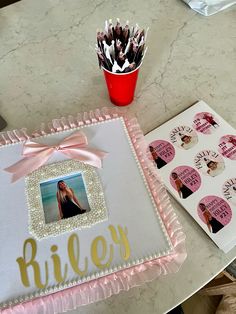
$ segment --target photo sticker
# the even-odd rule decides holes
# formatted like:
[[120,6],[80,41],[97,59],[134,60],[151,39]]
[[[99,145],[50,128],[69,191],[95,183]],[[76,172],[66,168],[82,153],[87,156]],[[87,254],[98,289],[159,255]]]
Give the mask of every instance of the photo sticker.
[[74,216],[83,214],[90,211],[87,195],[83,178],[81,173],[77,173],[72,175],[61,177],[44,182],[40,183],[40,188],[45,219],[45,223],[49,223],[63,219],[74,217]]
[[187,150],[191,148],[196,145],[198,141],[198,137],[196,133],[191,127],[187,126],[179,126],[171,130],[170,137],[170,139],[173,144],[178,147],[183,149]]
[[194,118],[193,125],[194,129],[198,130],[197,131],[207,135],[208,134],[212,134],[218,127],[219,129],[219,123],[218,121],[212,113],[206,112],[203,112],[196,114]]
[[223,196],[224,196],[226,200],[235,205],[236,205],[236,177],[233,178],[228,180],[224,183],[224,184],[222,188]]
[[218,152],[213,151],[209,150],[205,150],[200,152],[195,156],[194,160],[195,166],[198,170],[205,175],[212,176],[210,177],[215,177],[222,173],[224,171],[225,167],[224,161],[223,159]]
[[200,218],[206,225],[210,233],[216,233],[218,232],[231,221],[232,215],[232,211],[229,205],[226,201],[219,197],[215,196],[206,196],[199,202],[197,210]]
[[157,168],[160,169],[173,160],[175,156],[175,150],[172,144],[166,141],[162,140],[156,140],[149,144],[149,150],[153,159],[155,163]]
[[236,136],[234,135],[226,135],[222,137],[221,137],[220,141],[218,147],[219,145],[219,151],[223,156],[232,160],[236,160]]
[[187,166],[181,166],[177,167],[171,172],[170,177],[170,182],[173,188],[177,191],[180,198],[185,199],[192,195],[192,194],[198,190],[201,184],[201,178],[199,174],[196,170],[191,167]]

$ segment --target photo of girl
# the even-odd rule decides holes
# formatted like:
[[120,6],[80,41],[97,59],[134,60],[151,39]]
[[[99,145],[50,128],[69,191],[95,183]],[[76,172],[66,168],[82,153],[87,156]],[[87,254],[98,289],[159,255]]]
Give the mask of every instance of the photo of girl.
[[186,125],[179,125],[172,129],[169,136],[172,143],[173,144],[176,146],[185,150],[188,150],[193,147],[198,143],[198,138],[197,134],[194,129]]
[[159,169],[166,165],[167,163],[159,156],[157,152],[154,148],[153,146],[149,146],[149,149],[155,162],[158,169]]
[[193,127],[199,132],[203,133],[204,134],[211,134],[215,132],[216,132],[217,128],[218,130],[220,126],[218,119],[211,113],[207,112],[199,112],[201,113],[197,113],[194,117],[193,123]]
[[192,137],[190,135],[179,133],[180,138],[182,142],[181,144],[181,148],[182,147],[187,150],[188,149],[192,147],[196,143],[192,142]]
[[41,192],[43,209],[44,211],[45,223],[49,223],[60,220],[69,218],[89,212],[91,210],[88,202],[87,195],[84,182],[83,177],[81,173],[75,173],[77,174],[68,175],[63,177],[59,177],[45,182],[40,183],[40,188]]
[[236,147],[236,137],[232,136],[229,136],[228,142],[231,144],[233,144],[231,145]]
[[210,150],[202,150],[204,151],[199,151],[195,156],[194,161],[195,167],[203,174],[207,176],[215,177],[219,175],[223,172],[225,168],[225,164],[223,159],[221,155],[218,152]]
[[236,160],[236,136],[231,134],[229,135],[225,135],[220,138],[218,146],[219,147],[218,149],[220,153],[221,154],[225,157],[230,159],[232,160]]
[[222,163],[208,159],[209,158],[204,158],[204,160],[208,169],[207,170],[207,174],[208,174],[213,177],[214,177],[220,174],[224,169],[224,163]]
[[72,217],[86,212],[86,210],[82,208],[72,188],[68,187],[64,181],[60,179],[57,183],[57,197],[59,213],[59,219],[64,219]]
[[194,191],[192,191],[185,185],[183,183],[176,172],[172,172],[171,175],[172,179],[173,179],[176,186],[176,189],[180,197],[181,198],[185,199],[190,196],[193,192]]
[[220,126],[219,125],[214,119],[213,116],[209,113],[204,113],[203,117],[202,118],[204,119],[215,128]]
[[214,233],[216,233],[221,230],[224,226],[224,225],[211,215],[210,211],[209,211],[204,203],[199,203],[199,207],[203,215],[205,222],[207,225],[209,232]]

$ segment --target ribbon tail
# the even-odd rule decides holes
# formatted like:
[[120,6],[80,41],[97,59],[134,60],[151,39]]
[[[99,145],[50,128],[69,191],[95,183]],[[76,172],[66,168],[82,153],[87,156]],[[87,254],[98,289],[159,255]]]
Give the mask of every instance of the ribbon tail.
[[38,155],[34,157],[27,157],[22,159],[16,163],[9,167],[4,169],[4,171],[8,172],[13,174],[11,181],[12,183],[16,181],[22,177],[27,175],[37,169],[47,161],[51,155],[52,154],[47,153],[46,155],[44,151],[44,153]]
[[88,164],[97,168],[102,168],[102,160],[108,153],[96,149],[90,148],[72,148],[65,150],[61,150],[62,153],[66,155],[72,159],[75,159],[86,164]]
[[73,147],[87,147],[88,143],[87,142],[87,138],[83,132],[79,131],[77,131],[66,138],[60,143],[60,147],[63,149],[65,149]]

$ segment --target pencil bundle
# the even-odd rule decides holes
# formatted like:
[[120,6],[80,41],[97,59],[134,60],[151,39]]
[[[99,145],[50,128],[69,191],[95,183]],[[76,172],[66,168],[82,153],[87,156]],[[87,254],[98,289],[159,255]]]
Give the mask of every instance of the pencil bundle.
[[134,27],[130,27],[128,20],[123,28],[119,21],[121,20],[117,19],[117,23],[114,27],[111,20],[105,22],[105,27],[104,31],[98,30],[97,33],[97,42],[95,50],[96,50],[98,58],[99,66],[104,68],[111,72],[118,73],[127,73],[132,71],[138,67],[141,63],[146,51],[145,44],[148,30],[147,28],[146,34],[144,30],[139,28],[138,24]]

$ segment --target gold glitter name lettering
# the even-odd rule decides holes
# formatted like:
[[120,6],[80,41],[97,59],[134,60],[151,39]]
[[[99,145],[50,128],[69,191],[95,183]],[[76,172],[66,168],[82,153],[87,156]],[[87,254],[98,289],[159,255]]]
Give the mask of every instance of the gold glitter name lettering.
[[[46,279],[44,284],[42,283],[41,278],[40,266],[39,266],[38,262],[34,261],[37,253],[37,245],[34,239],[30,238],[24,242],[23,251],[23,258],[21,257],[17,258],[16,262],[17,261],[19,265],[21,276],[21,280],[23,284],[26,288],[30,286],[28,275],[28,267],[32,265],[34,276],[35,285],[39,288],[42,289],[46,287],[48,283],[48,264],[49,263],[45,262],[45,275]],[[26,259],[27,261],[26,254],[28,257],[29,250],[26,248],[29,244],[31,248],[31,257],[27,263]]]
[[68,244],[68,254],[70,263],[72,268],[75,273],[81,276],[83,276],[87,274],[88,266],[88,259],[89,258],[85,257],[84,266],[85,264],[84,270],[81,270],[79,267],[79,255],[80,250],[79,239],[77,235],[78,234],[73,234],[69,237]]
[[[54,276],[55,278],[58,283],[63,282],[66,278],[67,276],[68,266],[66,263],[64,269],[64,274],[62,277],[61,264],[60,257],[56,254],[52,254],[51,256],[53,263],[54,267]],[[58,248],[56,245],[52,245],[51,247],[51,251],[52,253],[56,253],[56,252]]]
[[118,226],[119,238],[118,237],[116,230],[114,226],[110,225],[109,228],[109,229],[111,233],[112,239],[116,245],[117,244],[120,245],[120,254],[122,259],[126,261],[129,259],[130,255],[130,247],[129,242],[127,236],[128,231],[126,227],[123,231],[122,226]]
[[[108,268],[112,262],[114,253],[113,246],[111,243],[110,247],[110,252],[109,256],[108,261],[103,264],[102,265],[102,261],[106,258],[107,252],[107,244],[105,238],[102,236],[97,236],[93,241],[91,247],[91,257],[94,264],[100,269]],[[102,254],[98,255],[99,245],[102,250]]]
[[[109,245],[103,236],[97,236],[92,242],[90,252],[91,256],[91,260],[98,269],[108,269],[112,263],[114,255],[114,250],[118,245],[121,258],[126,262],[130,256],[130,247],[127,235],[127,228],[117,227],[117,231],[113,224],[108,227],[113,242]],[[82,261],[82,269],[80,263],[80,249],[79,236],[74,233],[68,238],[67,252],[69,261],[69,264],[65,263],[63,267],[59,254],[57,253],[58,249],[58,245],[53,245],[50,247],[51,253],[52,266],[54,277],[57,283],[65,282],[67,280],[68,266],[70,265],[74,273],[82,277],[87,275],[88,271],[88,265],[89,261],[87,256]],[[37,250],[37,243],[33,238],[29,238],[24,242],[23,249],[23,257],[16,258],[20,272],[22,284],[26,287],[30,287],[29,272],[33,271],[35,286],[40,289],[43,289],[47,287],[49,279],[48,266],[48,262],[45,261],[43,270],[36,260]],[[46,280],[42,281],[41,270],[45,277]]]

